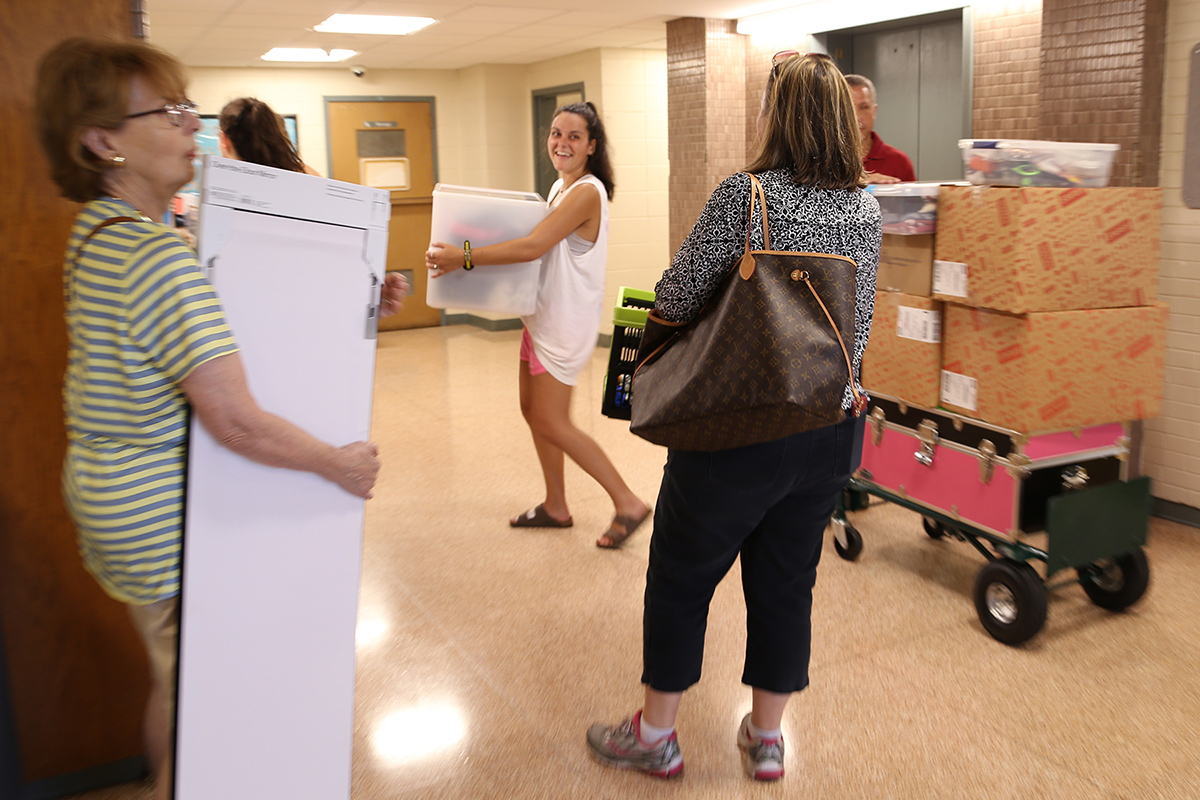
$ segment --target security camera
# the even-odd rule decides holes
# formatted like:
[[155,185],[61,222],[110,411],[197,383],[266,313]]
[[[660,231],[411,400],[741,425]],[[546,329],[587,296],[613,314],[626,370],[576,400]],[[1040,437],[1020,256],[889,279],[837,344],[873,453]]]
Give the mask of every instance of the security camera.
[[356,77],[360,78],[364,77],[367,71],[365,67],[360,65],[355,65],[350,68],[351,73]]

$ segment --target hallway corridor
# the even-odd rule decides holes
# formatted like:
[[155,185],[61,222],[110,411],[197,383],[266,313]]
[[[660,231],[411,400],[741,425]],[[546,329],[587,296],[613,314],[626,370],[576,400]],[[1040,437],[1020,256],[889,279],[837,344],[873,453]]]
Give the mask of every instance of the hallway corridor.
[[[1146,598],[1123,615],[1093,607],[1077,584],[1051,592],[1049,619],[1039,637],[1016,649],[991,640],[976,618],[970,591],[982,557],[966,544],[927,538],[915,513],[879,504],[852,516],[866,546],[855,564],[838,559],[828,538],[815,592],[812,686],[793,699],[784,721],[787,776],[778,784],[757,785],[743,775],[735,742],[736,727],[749,706],[749,690],[739,684],[745,612],[736,567],[713,598],[703,680],[686,695],[677,726],[686,770],[672,783],[600,767],[588,755],[583,733],[591,721],[615,722],[638,708],[642,595],[650,530],[648,524],[619,551],[598,550],[593,544],[613,512],[601,488],[568,461],[567,478],[574,528],[511,530],[508,518],[540,502],[543,492],[536,456],[517,405],[517,331],[493,332],[459,325],[380,334],[373,433],[385,463],[367,517],[359,624],[354,799],[590,798],[597,800],[776,798],[823,800],[1140,800],[1200,798],[1200,530],[1153,519],[1150,544],[1151,586]],[[574,421],[599,441],[634,490],[653,504],[666,452],[598,414],[607,351],[598,349],[575,394]],[[149,785],[129,784],[77,796],[77,800],[144,800]]]

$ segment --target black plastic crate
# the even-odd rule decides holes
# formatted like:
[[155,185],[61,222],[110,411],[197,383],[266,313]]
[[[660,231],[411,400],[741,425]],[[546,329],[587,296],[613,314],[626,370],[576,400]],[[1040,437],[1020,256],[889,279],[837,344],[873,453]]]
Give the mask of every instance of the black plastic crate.
[[603,415],[616,419],[628,420],[632,417],[630,402],[633,372],[637,364],[636,357],[641,341],[646,313],[654,306],[653,293],[632,290],[622,287],[618,305],[614,312],[614,326],[601,409]]

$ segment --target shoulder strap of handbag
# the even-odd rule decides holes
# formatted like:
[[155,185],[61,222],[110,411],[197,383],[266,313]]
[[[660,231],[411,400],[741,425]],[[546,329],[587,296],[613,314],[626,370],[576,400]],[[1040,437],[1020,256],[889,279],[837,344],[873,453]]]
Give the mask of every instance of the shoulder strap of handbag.
[[[829,311],[810,281],[808,272],[803,270],[801,277],[820,306],[836,336],[845,360],[849,376],[849,385],[853,396],[852,409],[854,416],[859,416],[865,408],[866,402],[857,389],[851,360],[841,334]],[[770,251],[768,216],[765,193],[755,174],[747,172],[751,182],[750,202],[744,258],[750,254],[750,230],[752,226],[756,195],[761,209],[764,250]]]
[[137,222],[142,220],[124,216],[105,219],[98,224],[86,235],[77,248],[73,259],[73,263],[77,262],[82,252],[84,245],[102,229],[111,225],[126,222]]
[[130,217],[123,216],[105,219],[97,225],[82,239],[76,249],[71,261],[71,269],[65,277],[64,290],[64,299],[69,299],[71,281],[84,247],[100,230],[111,225],[123,222],[137,222],[141,220]]

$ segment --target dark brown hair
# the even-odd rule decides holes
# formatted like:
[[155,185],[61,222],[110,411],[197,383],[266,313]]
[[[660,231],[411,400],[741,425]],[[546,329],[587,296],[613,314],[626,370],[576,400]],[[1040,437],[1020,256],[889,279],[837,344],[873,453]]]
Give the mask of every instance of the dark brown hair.
[[111,165],[98,157],[82,144],[81,137],[88,128],[96,127],[114,130],[125,124],[132,78],[140,77],[169,102],[185,102],[187,81],[184,66],[170,54],[141,41],[73,38],[59,43],[44,56],[39,65],[36,80],[35,120],[39,139],[50,163],[52,178],[65,198],[78,202],[88,202],[103,195],[103,177]]
[[294,144],[287,134],[283,119],[268,104],[255,98],[247,97],[236,99],[226,104],[220,113],[219,128],[228,138],[239,158],[247,162],[298,172],[304,172],[304,165]]
[[554,118],[564,113],[571,113],[580,116],[586,123],[589,139],[595,141],[595,147],[587,162],[587,170],[601,181],[606,190],[607,197],[611,201],[614,195],[615,187],[613,168],[607,150],[607,138],[605,130],[594,105],[590,102],[584,102],[564,105],[554,111]]
[[835,63],[827,55],[812,53],[790,58],[773,68],[774,80],[755,157],[745,169],[752,172],[784,168],[792,170],[795,180],[801,184],[830,189],[855,189],[866,185],[862,162],[861,141],[849,87]]

